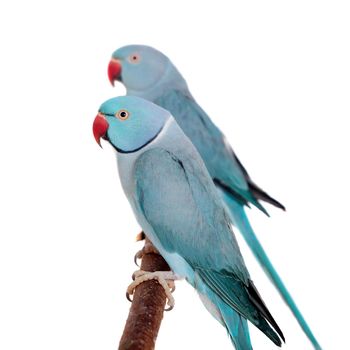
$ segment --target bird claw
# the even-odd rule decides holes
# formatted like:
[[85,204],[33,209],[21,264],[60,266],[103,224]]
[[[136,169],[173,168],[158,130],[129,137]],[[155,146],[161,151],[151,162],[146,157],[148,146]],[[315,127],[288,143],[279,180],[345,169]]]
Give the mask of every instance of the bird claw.
[[149,254],[151,253],[155,254],[159,254],[158,250],[154,247],[152,243],[146,241],[146,242],[143,248],[136,253],[134,257],[134,261],[135,265],[139,267],[139,265],[137,261],[138,260],[142,259],[145,254]]
[[127,290],[126,295],[126,297],[129,302],[132,302],[134,300],[130,298],[130,295]]
[[170,305],[172,306],[169,306],[163,310],[167,312],[172,310],[174,307],[174,305]]
[[136,239],[137,242],[140,241],[144,240],[146,237],[144,232],[142,230],[141,232],[137,234]]
[[135,265],[139,267],[141,265],[139,265],[137,260],[139,259],[143,259],[142,258],[144,254],[143,249],[142,249],[137,252],[136,253],[134,257],[134,261]]
[[150,272],[139,270],[134,272],[132,276],[133,282],[128,286],[126,294],[127,299],[132,303],[130,296],[134,294],[135,288],[140,284],[146,281],[156,279],[159,284],[163,287],[166,295],[168,307],[164,311],[169,311],[173,309],[175,304],[175,300],[173,296],[172,297],[172,292],[175,291],[175,285],[174,281],[179,278],[171,271],[162,271]]

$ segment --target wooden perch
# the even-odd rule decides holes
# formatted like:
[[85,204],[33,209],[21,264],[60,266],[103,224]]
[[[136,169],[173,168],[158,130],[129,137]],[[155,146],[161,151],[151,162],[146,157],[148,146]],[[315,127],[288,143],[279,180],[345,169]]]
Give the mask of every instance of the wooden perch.
[[[133,297],[133,299],[128,318],[119,345],[119,350],[153,350],[155,347],[155,343],[163,316],[164,309],[166,304],[166,296],[163,287],[155,280],[149,280],[136,287]],[[148,253],[146,252],[142,258],[141,270],[152,272],[159,271],[167,271],[171,269],[161,255],[154,253]],[[145,244],[151,244],[147,237]]]

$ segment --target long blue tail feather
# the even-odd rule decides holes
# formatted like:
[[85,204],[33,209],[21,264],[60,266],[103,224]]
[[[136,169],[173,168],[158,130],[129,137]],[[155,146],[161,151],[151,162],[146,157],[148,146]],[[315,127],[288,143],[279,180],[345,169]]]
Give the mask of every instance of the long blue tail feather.
[[252,350],[252,347],[249,332],[247,321],[241,316],[237,313],[233,312],[227,305],[223,304],[220,310],[224,319],[227,331],[230,337],[231,341],[235,347],[236,350]]
[[235,225],[241,233],[249,247],[267,275],[275,286],[295,317],[303,331],[310,341],[316,350],[322,350],[322,349],[293,299],[280,277],[273,266],[259,241],[256,236],[249,222],[243,207],[241,204],[236,202],[234,198],[224,191],[220,190],[227,206],[232,219]]
[[216,307],[220,315],[220,319],[218,319],[225,327],[227,331],[231,341],[234,346],[236,350],[252,350],[252,347],[247,320],[244,318],[224,302],[214,293],[208,288],[205,288],[207,296]]

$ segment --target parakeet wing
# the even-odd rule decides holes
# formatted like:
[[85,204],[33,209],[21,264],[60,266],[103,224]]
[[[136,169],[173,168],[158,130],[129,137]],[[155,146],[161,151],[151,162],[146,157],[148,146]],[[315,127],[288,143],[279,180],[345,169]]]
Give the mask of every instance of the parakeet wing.
[[262,190],[254,183],[226,140],[224,136],[201,107],[196,102],[190,95],[178,90],[172,90],[153,101],[157,104],[169,110],[176,119],[177,122],[194,144],[201,155],[211,176],[216,184],[221,186],[238,200],[245,204],[251,203],[266,213],[266,211],[257,199],[263,200],[280,208],[285,209],[282,205]]
[[162,148],[157,148],[147,151],[137,159],[135,166],[136,194],[142,212],[165,250],[169,253],[177,253],[191,266],[197,276],[228,304],[258,327],[276,343],[280,344],[279,338],[266,322],[267,319],[278,333],[282,334],[257,292],[252,295],[251,291],[256,291],[250,279],[239,250],[238,245],[232,233],[228,216],[212,182],[198,156],[190,158],[184,154],[174,154]]

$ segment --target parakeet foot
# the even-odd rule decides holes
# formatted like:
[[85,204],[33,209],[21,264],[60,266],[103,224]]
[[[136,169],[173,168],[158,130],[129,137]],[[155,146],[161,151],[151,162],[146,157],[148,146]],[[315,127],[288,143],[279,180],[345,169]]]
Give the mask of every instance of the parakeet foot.
[[155,248],[151,242],[146,240],[144,247],[136,253],[134,257],[134,261],[137,266],[139,266],[137,262],[138,259],[142,259],[142,257],[146,254],[152,253],[157,254],[159,254],[158,250]]
[[130,296],[134,294],[135,288],[140,284],[146,281],[156,279],[161,286],[163,287],[167,298],[167,302],[168,308],[165,309],[165,311],[169,311],[173,309],[175,302],[174,298],[171,293],[175,290],[175,285],[174,281],[180,278],[171,271],[163,271],[149,272],[141,270],[137,270],[139,271],[134,272],[133,277],[134,281],[128,286],[126,294],[128,300],[132,302]]

